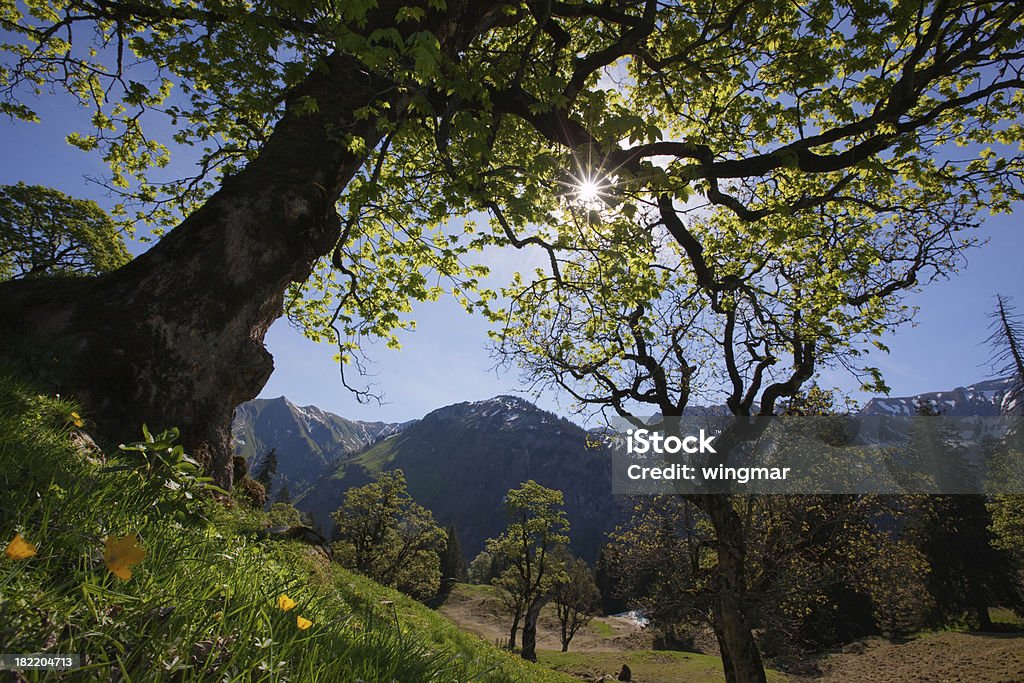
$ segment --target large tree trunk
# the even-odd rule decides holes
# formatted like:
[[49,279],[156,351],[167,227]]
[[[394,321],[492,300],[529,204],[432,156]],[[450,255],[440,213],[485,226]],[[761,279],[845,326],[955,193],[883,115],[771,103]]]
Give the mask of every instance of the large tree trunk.
[[[281,315],[286,286],[307,278],[316,259],[331,249],[338,238],[340,223],[333,206],[343,187],[365,159],[328,140],[324,126],[328,121],[355,121],[353,110],[376,100],[378,91],[351,59],[332,57],[329,72],[312,76],[294,95],[316,97],[321,113],[315,117],[298,116],[289,109],[258,156],[244,171],[226,180],[216,194],[147,252],[114,273],[91,281],[11,282],[0,289],[0,313],[4,337],[53,350],[56,389],[76,396],[104,438],[135,440],[144,421],[154,430],[175,426],[183,428],[183,441],[193,455],[208,465],[221,485],[232,483],[228,428],[234,406],[256,396],[273,371],[272,359],[262,344],[269,325]],[[381,138],[374,122],[360,122],[349,128],[372,148]]]
[[550,595],[543,595],[533,600],[527,609],[522,631],[522,641],[521,658],[535,662],[537,661],[536,648],[536,638],[537,624],[541,610],[550,600]]
[[729,497],[724,495],[695,496],[695,501],[708,515],[715,529],[718,566],[715,589],[714,608],[714,629],[720,650],[727,683],[765,683],[766,679],[763,663],[748,620],[745,613],[746,586],[745,567],[745,545],[741,520],[733,508]]
[[[330,251],[339,239],[340,223],[334,206],[343,188],[365,160],[365,154],[351,152],[338,133],[361,137],[372,150],[382,137],[376,120],[358,119],[355,110],[388,101],[392,116],[404,111],[406,95],[372,75],[351,56],[333,55],[288,97],[291,104],[301,97],[315,97],[319,112],[301,115],[290,105],[258,156],[242,172],[225,180],[221,188],[200,208],[144,254],[111,275],[90,280],[18,281],[0,285],[0,353],[21,356],[43,349],[32,360],[56,390],[77,398],[102,439],[113,442],[138,439],[143,422],[153,430],[180,426],[184,446],[210,469],[219,485],[231,485],[230,421],[236,405],[257,395],[273,371],[273,360],[262,344],[268,327],[281,315],[287,285],[307,279],[316,260]],[[449,2],[445,13],[433,12],[424,28],[435,32],[451,55],[486,25],[486,13],[500,3]],[[383,2],[379,21],[392,23],[395,7]]]

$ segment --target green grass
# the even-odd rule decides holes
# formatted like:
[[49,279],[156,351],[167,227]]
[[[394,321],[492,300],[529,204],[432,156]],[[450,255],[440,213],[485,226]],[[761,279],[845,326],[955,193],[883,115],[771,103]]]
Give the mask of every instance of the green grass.
[[469,597],[490,598],[499,599],[499,589],[495,586],[487,584],[456,583],[452,593],[456,593]]
[[615,630],[611,625],[599,618],[595,618],[588,624],[588,628],[602,638],[612,638],[615,634]]
[[1021,629],[1024,629],[1024,617],[1017,614],[1012,610],[1004,608],[993,608],[988,611],[993,624],[1001,625],[1005,625]]
[[[512,657],[465,633],[417,602],[329,563],[307,545],[258,539],[264,516],[240,504],[228,508],[203,496],[191,503],[180,490],[156,488],[125,460],[127,454],[86,455],[70,443],[76,406],[0,376],[0,547],[19,533],[38,548],[35,556],[17,561],[0,556],[0,642],[9,653],[81,654],[86,667],[74,678],[90,680],[358,681],[515,681],[564,682],[572,679]],[[127,581],[112,575],[103,557],[105,538],[138,533],[145,555]],[[64,680],[62,673],[25,672],[29,680]],[[284,592],[298,603],[290,612],[279,609],[276,599]],[[299,615],[313,623],[306,631],[296,626]]]
[[393,440],[384,440],[351,460],[350,462],[361,466],[370,474],[379,474],[395,457]]
[[[632,651],[607,651],[569,652],[539,651],[539,662],[554,669],[580,676],[592,677],[603,674],[617,675],[624,663],[629,666],[634,680],[652,682],[685,681],[689,683],[709,683],[725,681],[720,658],[711,656],[673,651],[636,650]],[[777,683],[782,683],[787,680],[784,674],[774,671],[768,671],[768,680]]]

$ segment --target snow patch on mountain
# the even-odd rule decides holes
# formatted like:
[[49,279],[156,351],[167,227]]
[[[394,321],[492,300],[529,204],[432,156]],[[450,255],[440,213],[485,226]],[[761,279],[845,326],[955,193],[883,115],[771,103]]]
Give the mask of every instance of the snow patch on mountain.
[[940,413],[951,417],[966,416],[997,416],[1012,408],[1011,402],[1013,394],[1012,390],[1014,383],[1010,377],[981,382],[949,391],[929,392],[907,397],[877,397],[870,400],[860,412],[865,415],[917,415],[919,404],[927,403]]

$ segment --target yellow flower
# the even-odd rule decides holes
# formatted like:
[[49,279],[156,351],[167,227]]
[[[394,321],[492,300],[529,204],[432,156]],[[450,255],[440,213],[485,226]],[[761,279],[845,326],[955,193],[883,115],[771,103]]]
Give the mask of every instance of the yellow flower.
[[296,606],[296,602],[289,597],[285,594],[281,594],[278,598],[277,603],[279,608],[284,611],[288,611],[292,609]]
[[72,422],[75,426],[80,428],[84,426],[84,422],[80,416],[77,412],[72,412],[70,415]]
[[305,630],[309,628],[312,624],[311,620],[306,619],[301,616],[297,616],[297,627],[301,630]]
[[128,580],[133,575],[129,565],[139,563],[144,557],[147,552],[138,545],[139,539],[137,534],[130,534],[122,537],[108,536],[105,543],[104,560],[110,572],[122,580]]
[[18,532],[11,541],[7,545],[4,551],[7,558],[11,560],[23,560],[33,557],[36,553],[36,546],[28,542]]

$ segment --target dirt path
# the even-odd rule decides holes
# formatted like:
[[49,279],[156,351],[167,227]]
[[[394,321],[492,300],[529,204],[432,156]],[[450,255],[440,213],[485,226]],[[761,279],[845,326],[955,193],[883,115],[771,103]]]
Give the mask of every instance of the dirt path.
[[[504,607],[492,588],[485,586],[470,586],[459,584],[438,611],[465,630],[472,632],[490,642],[504,642],[508,640],[510,623]],[[653,648],[653,636],[629,619],[617,617],[596,618],[585,628],[578,632],[571,642],[570,649],[575,652],[602,650],[644,650]],[[544,609],[538,624],[537,647],[543,650],[561,650],[560,628],[552,605]]]
[[[930,634],[904,642],[893,642],[880,638],[868,638],[846,646],[840,650],[808,660],[798,672],[772,677],[774,681],[837,683],[1024,683],[1024,633],[971,633],[943,632]],[[653,635],[629,619],[614,617],[596,618],[572,640],[569,655],[559,655],[560,643],[558,624],[551,605],[542,614],[538,629],[538,649],[550,652],[542,657],[563,670],[584,673],[617,671],[623,661],[633,661],[638,672],[646,668],[645,675],[633,679],[642,683],[709,683],[723,681],[718,658],[682,653],[653,652]],[[491,642],[504,643],[508,637],[508,618],[503,605],[492,587],[459,584],[439,611],[459,626]]]
[[946,632],[926,635],[906,642],[892,642],[877,638],[871,638],[848,645],[838,652],[825,655],[809,663],[807,675],[789,677],[792,682],[817,681],[827,683],[1024,683],[1024,634],[978,633],[961,633]]

